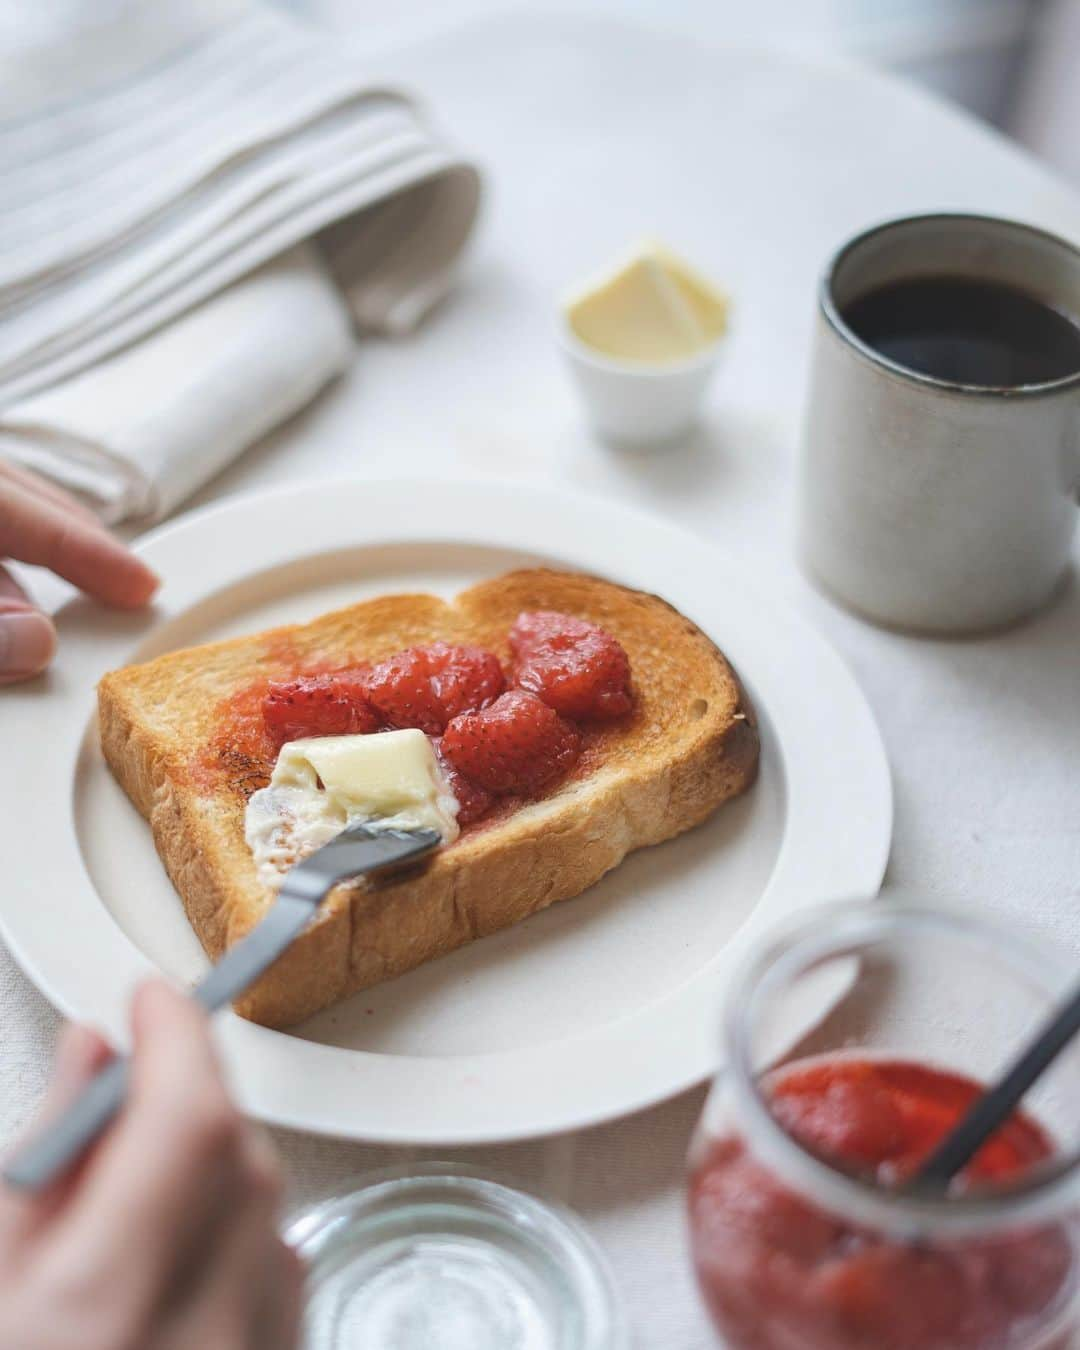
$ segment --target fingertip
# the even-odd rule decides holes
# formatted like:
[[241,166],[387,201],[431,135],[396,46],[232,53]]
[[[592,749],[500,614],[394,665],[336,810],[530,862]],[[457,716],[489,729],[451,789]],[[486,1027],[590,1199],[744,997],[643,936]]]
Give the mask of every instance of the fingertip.
[[164,980],[157,978],[143,982],[136,990],[132,1001],[131,1018],[135,1073],[139,1081],[155,1082],[174,1075],[199,1074],[209,1069],[216,1075],[218,1071],[217,1058],[209,1032],[209,1018],[204,1008],[193,999]]
[[58,1037],[54,1065],[54,1077],[63,1075],[80,1076],[93,1073],[111,1058],[112,1051],[105,1039],[95,1030],[87,1025],[76,1023],[66,1023]]
[[142,603],[147,603],[156,595],[160,588],[162,583],[160,576],[145,564],[142,564],[145,578]]
[[300,1299],[307,1276],[307,1266],[304,1259],[296,1249],[288,1243],[282,1241],[283,1253],[282,1257],[283,1277],[290,1295]]
[[129,555],[129,571],[122,588],[117,590],[114,602],[118,607],[136,609],[141,608],[149,603],[161,586],[161,578],[135,555]]
[[58,1037],[47,1091],[42,1105],[41,1118],[47,1120],[56,1115],[112,1057],[112,1050],[99,1034],[88,1027],[77,1024],[66,1024]]
[[52,660],[56,647],[56,630],[50,618],[31,606],[16,600],[3,599],[0,603],[0,683],[9,683],[34,676],[47,667]]
[[132,1027],[136,1036],[151,1034],[156,1026],[173,1023],[179,1018],[188,1021],[195,1017],[205,1018],[201,1008],[183,993],[164,979],[155,977],[143,981],[137,986],[132,999]]
[[96,521],[88,521],[61,502],[19,484],[10,482],[0,485],[0,526],[5,553],[26,563],[45,566],[96,598],[120,607],[133,607],[145,604],[156,588],[157,579],[146,563]]

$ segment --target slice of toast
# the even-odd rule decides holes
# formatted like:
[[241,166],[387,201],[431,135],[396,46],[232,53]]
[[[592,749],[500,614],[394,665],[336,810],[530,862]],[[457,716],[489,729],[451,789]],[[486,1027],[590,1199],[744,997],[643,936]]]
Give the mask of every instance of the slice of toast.
[[117,779],[151,826],[156,846],[208,956],[216,959],[260,920],[273,896],[259,881],[243,834],[246,797],[267,779],[273,760],[238,752],[221,738],[230,718],[251,717],[252,699],[267,678],[287,678],[302,670],[378,660],[402,648],[439,639],[480,645],[496,652],[509,669],[508,631],[520,610],[559,610],[599,624],[619,638],[630,658],[636,708],[624,722],[586,732],[584,755],[570,778],[540,800],[507,802],[436,855],[424,871],[375,887],[343,884],[327,899],[314,923],[236,1005],[241,1015],[269,1026],[287,1026],[362,988],[380,982],[585,890],[636,848],[665,840],[695,825],[754,781],[759,756],[754,714],[727,660],[699,628],[659,598],[587,576],[540,569],[514,572],[477,585],[449,603],[430,595],[393,595],[363,602],[303,624],[179,651],[105,675],[98,688],[103,751]]

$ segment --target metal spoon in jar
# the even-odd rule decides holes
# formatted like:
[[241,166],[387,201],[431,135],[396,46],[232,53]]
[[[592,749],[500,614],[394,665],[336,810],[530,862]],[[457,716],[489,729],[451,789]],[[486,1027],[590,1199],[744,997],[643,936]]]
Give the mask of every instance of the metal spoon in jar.
[[1032,1041],[995,1084],[986,1090],[972,1105],[956,1126],[942,1141],[922,1166],[909,1186],[915,1190],[944,1190],[951,1180],[974,1156],[994,1132],[1004,1124],[1020,1103],[1024,1095],[1080,1030],[1080,986],[1045,1023]]

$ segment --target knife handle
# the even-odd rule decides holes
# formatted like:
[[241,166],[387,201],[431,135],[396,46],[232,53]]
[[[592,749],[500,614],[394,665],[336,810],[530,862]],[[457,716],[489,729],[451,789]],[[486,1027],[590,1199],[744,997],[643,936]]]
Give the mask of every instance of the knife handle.
[[3,1178],[9,1185],[25,1191],[40,1191],[62,1173],[99,1137],[123,1103],[128,1087],[130,1066],[127,1057],[120,1056],[112,1060],[89,1082],[76,1099],[53,1121],[32,1137],[5,1162],[2,1171]]

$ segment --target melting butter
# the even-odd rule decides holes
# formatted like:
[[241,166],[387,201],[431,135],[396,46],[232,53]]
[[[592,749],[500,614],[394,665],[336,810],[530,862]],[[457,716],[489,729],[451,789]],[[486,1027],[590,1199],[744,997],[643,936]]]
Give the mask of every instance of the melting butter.
[[433,829],[447,845],[457,838],[459,805],[439,767],[429,739],[417,728],[359,735],[298,739],[282,746],[268,787],[255,792],[247,804],[244,833],[262,882],[275,887],[289,867],[355,822],[363,821],[375,829]]

